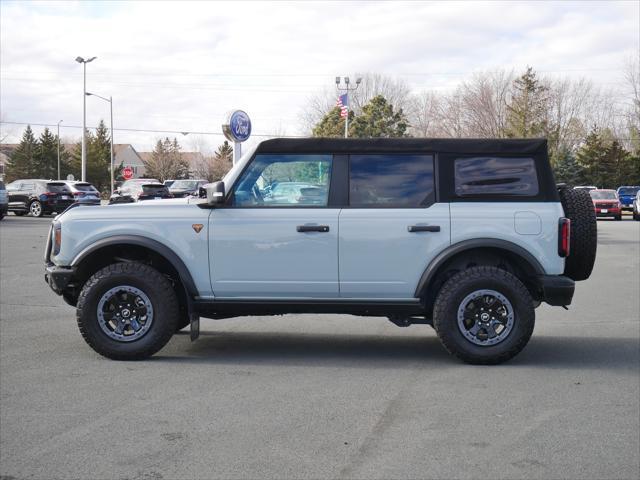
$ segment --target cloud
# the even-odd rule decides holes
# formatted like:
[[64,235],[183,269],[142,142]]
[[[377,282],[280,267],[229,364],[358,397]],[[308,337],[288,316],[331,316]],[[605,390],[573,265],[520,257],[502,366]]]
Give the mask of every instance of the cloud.
[[[87,67],[87,89],[101,95],[114,97],[114,119],[116,127],[217,132],[226,111],[236,107],[246,109],[254,121],[254,132],[302,133],[297,119],[307,97],[332,83],[335,75],[369,71],[404,77],[414,89],[448,89],[475,71],[497,68],[523,69],[526,65],[557,75],[584,76],[599,84],[618,88],[625,59],[638,51],[639,9],[638,2],[536,2],[80,2],[0,3],[0,104],[3,120],[45,123],[82,124],[82,67],[73,60],[77,55],[99,57]],[[118,142],[131,142],[143,150],[151,148],[159,134],[116,132]],[[87,123],[91,125],[108,116],[108,105],[95,98],[87,99]],[[77,135],[79,131],[63,128],[63,134]],[[211,137],[212,145],[221,141],[222,137]]]

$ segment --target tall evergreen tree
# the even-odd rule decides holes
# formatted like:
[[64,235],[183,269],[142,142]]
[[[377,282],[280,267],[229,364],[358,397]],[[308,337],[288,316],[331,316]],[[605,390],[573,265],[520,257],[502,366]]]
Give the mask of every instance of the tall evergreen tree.
[[507,119],[506,136],[512,138],[526,138],[547,136],[547,116],[549,96],[548,87],[542,84],[531,67],[528,67],[525,73],[514,81],[513,85],[514,93],[507,107]]
[[583,167],[584,171],[585,179],[588,183],[596,186],[602,188],[604,181],[604,176],[602,169],[604,162],[606,146],[598,129],[593,128],[587,136],[584,143],[578,151],[576,157],[579,164]]
[[57,169],[57,139],[48,128],[45,128],[38,140],[38,146],[37,144],[34,166],[34,173],[38,178],[49,179],[57,179],[58,172]]
[[[312,130],[312,134],[314,137],[335,138],[340,138],[344,137],[345,125],[345,119],[340,115],[341,111],[339,107],[335,107],[328,112],[324,116],[316,125]],[[349,122],[352,122],[354,117],[354,113],[351,109],[348,113],[349,117]]]
[[567,149],[563,149],[557,156],[554,171],[556,182],[561,183],[565,183],[570,186],[581,185],[584,181],[584,168],[576,159],[575,155]]
[[24,132],[20,143],[13,153],[6,167],[6,176],[8,181],[12,181],[16,179],[25,178],[32,178],[36,176],[36,167],[37,141],[29,124]]
[[361,138],[393,138],[406,136],[406,131],[408,127],[408,122],[402,109],[394,111],[393,106],[381,95],[377,95],[371,99],[369,103],[363,106],[361,114],[357,116],[350,124],[349,129],[350,136]]
[[[96,130],[95,134],[90,131],[86,132],[87,163],[86,180],[91,183],[102,192],[107,192],[110,188],[111,168],[110,133],[103,120],[101,120]],[[77,180],[81,178],[81,141],[76,144],[76,145],[64,175],[71,172]],[[114,165],[114,178],[118,178],[122,169],[122,164],[118,165]]]

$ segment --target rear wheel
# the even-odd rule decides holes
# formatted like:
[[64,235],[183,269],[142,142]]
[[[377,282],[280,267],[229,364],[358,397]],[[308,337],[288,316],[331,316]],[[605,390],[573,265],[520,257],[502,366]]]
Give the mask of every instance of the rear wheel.
[[37,200],[33,200],[29,206],[29,211],[32,216],[37,217],[42,217],[44,213],[43,210],[41,202]]
[[575,281],[586,280],[591,274],[595,262],[597,246],[597,222],[592,200],[590,194],[584,190],[576,190],[568,188],[561,188],[559,193],[565,216],[571,220],[570,253],[565,262],[564,274]]
[[86,342],[97,352],[106,357],[119,360],[136,360],[148,358],[162,348],[169,340],[176,330],[178,317],[178,300],[171,284],[164,275],[147,265],[132,262],[112,264],[98,271],[87,281],[80,294],[77,305],[77,320],[80,331]]
[[516,355],[526,346],[533,332],[535,320],[534,303],[527,289],[517,277],[499,268],[482,266],[470,268],[456,274],[447,281],[441,289],[436,299],[433,316],[434,327],[442,343],[449,352],[468,363],[475,364],[497,364],[508,360]]

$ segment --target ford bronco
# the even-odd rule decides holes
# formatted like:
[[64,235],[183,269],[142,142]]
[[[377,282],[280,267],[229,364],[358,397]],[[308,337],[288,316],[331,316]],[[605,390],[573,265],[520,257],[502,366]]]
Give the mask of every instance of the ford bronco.
[[596,256],[596,221],[589,193],[556,186],[550,166],[546,140],[402,139],[269,139],[247,153],[221,181],[207,186],[207,199],[190,198],[118,205],[72,207],[53,220],[46,249],[46,282],[68,303],[77,307],[77,323],[84,339],[96,352],[113,359],[143,359],[160,350],[177,330],[190,326],[192,339],[197,338],[200,317],[215,319],[245,316],[296,313],[330,313],[386,317],[399,326],[431,324],[446,349],[466,362],[492,365],[512,358],[525,347],[534,329],[535,309],[541,302],[565,307],[571,303],[575,282],[589,278]]

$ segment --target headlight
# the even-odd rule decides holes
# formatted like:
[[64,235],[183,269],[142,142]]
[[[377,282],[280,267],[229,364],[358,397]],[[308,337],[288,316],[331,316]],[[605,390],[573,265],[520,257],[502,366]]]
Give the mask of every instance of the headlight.
[[60,251],[61,243],[61,224],[59,223],[54,223],[53,228],[53,255],[57,255]]

